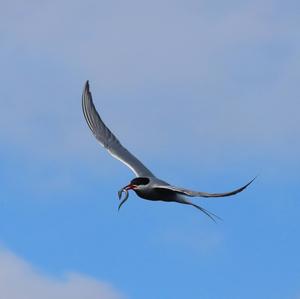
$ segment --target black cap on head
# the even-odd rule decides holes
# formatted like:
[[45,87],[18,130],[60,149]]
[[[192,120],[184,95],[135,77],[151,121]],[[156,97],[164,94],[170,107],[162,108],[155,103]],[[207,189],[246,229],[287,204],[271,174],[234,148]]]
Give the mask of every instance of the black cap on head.
[[134,178],[131,182],[131,184],[136,185],[146,185],[150,182],[149,178],[143,177],[136,177],[138,178]]

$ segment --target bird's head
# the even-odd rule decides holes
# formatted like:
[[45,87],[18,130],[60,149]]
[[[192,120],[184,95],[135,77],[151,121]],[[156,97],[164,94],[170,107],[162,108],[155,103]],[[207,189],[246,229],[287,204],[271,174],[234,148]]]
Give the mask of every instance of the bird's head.
[[149,184],[150,180],[149,178],[145,177],[138,177],[131,180],[131,181],[128,185],[123,188],[123,189],[127,191],[130,190],[140,190],[144,188],[145,186]]
[[149,183],[150,181],[150,179],[145,177],[138,177],[136,178],[135,178],[127,185],[121,189],[118,193],[119,199],[121,200],[123,192],[125,192],[125,197],[121,202],[119,205],[119,210],[121,207],[129,197],[128,191],[131,190],[137,191],[140,190],[144,189]]

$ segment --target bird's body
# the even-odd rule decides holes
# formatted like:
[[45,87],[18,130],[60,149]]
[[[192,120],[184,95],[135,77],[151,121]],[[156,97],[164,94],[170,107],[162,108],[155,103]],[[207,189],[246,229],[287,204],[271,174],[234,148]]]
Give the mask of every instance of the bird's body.
[[142,185],[137,189],[133,189],[139,197],[140,197],[147,200],[156,201],[165,201],[167,202],[178,201],[178,199],[182,197],[177,193],[171,190],[167,189],[161,189],[156,186],[169,186],[169,184],[155,177],[149,177],[149,183],[143,187],[143,185]]
[[214,220],[214,217],[218,218],[219,217],[201,207],[189,201],[186,197],[222,197],[231,196],[242,191],[253,182],[254,179],[242,187],[230,192],[220,193],[210,193],[194,191],[173,186],[158,178],[120,143],[113,133],[108,129],[100,117],[93,103],[88,81],[87,81],[84,88],[82,99],[83,112],[88,125],[96,138],[108,151],[113,156],[125,164],[135,173],[136,177],[126,186],[119,191],[119,199],[121,199],[123,192],[126,192],[126,197],[120,202],[119,209],[127,199],[129,190],[134,190],[138,196],[144,199],[154,201],[177,202],[183,204],[192,205]]

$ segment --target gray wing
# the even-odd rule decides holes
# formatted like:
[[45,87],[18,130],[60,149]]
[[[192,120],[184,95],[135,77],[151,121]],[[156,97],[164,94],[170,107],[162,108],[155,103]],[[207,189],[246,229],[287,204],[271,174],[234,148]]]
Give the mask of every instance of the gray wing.
[[119,160],[129,167],[135,174],[137,176],[143,177],[144,176],[150,177],[154,177],[150,170],[149,170],[133,155],[125,148],[122,145],[112,132],[108,129],[100,117],[95,107],[93,102],[91,93],[89,89],[89,82],[87,81],[84,87],[82,98],[82,107],[84,116],[89,127],[96,138],[108,151],[111,155]]
[[211,193],[195,191],[190,190],[173,186],[169,185],[156,185],[155,188],[166,189],[171,190],[178,193],[188,196],[193,197],[207,197],[205,198],[214,197],[224,197],[231,196],[243,191],[245,189],[257,178],[255,177],[249,182],[245,185],[239,188],[229,192],[221,193]]

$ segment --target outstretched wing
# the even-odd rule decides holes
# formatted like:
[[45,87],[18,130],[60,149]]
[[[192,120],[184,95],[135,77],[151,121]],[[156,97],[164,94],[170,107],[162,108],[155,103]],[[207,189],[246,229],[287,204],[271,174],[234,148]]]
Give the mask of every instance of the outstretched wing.
[[100,117],[95,107],[93,102],[91,93],[89,89],[89,82],[87,81],[84,87],[82,98],[82,103],[83,113],[87,123],[92,132],[98,141],[107,149],[110,154],[122,162],[130,168],[135,174],[137,176],[143,177],[144,176],[150,177],[154,177],[150,170],[145,167],[140,161],[125,148],[122,145],[112,132],[106,126]]
[[255,177],[249,182],[245,185],[239,188],[229,192],[219,193],[211,193],[195,191],[190,190],[173,186],[169,185],[160,185],[162,186],[156,185],[155,188],[172,190],[173,191],[187,196],[194,197],[207,197],[205,198],[214,197],[224,197],[231,196],[243,191],[245,189],[257,178]]

